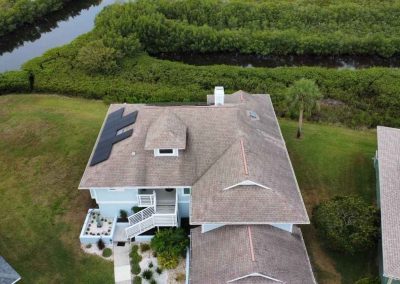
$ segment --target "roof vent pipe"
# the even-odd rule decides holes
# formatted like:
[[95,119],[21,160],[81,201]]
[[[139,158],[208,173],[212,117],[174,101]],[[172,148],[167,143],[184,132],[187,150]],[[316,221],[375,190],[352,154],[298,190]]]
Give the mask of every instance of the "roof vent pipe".
[[214,96],[215,104],[216,106],[220,105],[224,105],[224,87],[220,86],[216,86],[214,90]]

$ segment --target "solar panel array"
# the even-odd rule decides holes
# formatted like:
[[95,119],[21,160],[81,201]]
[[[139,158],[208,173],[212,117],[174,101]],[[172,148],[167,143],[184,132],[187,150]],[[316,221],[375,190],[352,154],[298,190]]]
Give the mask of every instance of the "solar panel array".
[[90,163],[90,166],[93,166],[97,164],[107,160],[110,156],[112,150],[113,144],[117,143],[129,137],[133,134],[133,129],[120,133],[118,131],[136,122],[138,111],[136,111],[127,115],[123,116],[124,107],[113,112],[108,115],[102,131],[97,145]]

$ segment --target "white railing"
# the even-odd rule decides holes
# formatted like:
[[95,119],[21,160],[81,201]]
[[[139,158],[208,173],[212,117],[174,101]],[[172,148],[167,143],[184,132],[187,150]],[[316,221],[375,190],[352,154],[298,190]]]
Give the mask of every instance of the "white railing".
[[133,225],[142,221],[152,216],[155,212],[155,211],[154,207],[149,207],[147,208],[142,210],[128,217],[129,223]]
[[138,205],[139,207],[143,207],[154,206],[155,204],[155,195],[154,193],[152,194],[139,194],[137,195],[138,201]]
[[129,220],[132,225],[125,229],[126,233],[128,239],[135,237],[140,234],[157,226],[162,227],[171,227],[178,226],[177,218],[178,208],[178,200],[176,196],[174,213],[166,214],[155,213],[154,207],[149,207],[135,214],[128,217]]

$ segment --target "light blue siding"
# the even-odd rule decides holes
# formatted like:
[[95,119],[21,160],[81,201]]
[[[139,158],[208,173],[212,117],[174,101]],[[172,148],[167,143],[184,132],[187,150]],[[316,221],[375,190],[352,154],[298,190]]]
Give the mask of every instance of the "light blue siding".
[[270,224],[273,226],[286,231],[291,232],[292,232],[292,230],[293,224]]
[[137,191],[136,187],[131,189],[116,190],[102,189],[91,189],[91,196],[95,198],[97,203],[98,203],[101,214],[106,217],[110,217],[119,216],[121,210],[126,210],[129,216],[131,213],[131,209],[133,206],[137,206]]
[[182,218],[188,218],[189,216],[189,203],[178,203],[179,215]]
[[111,190],[107,189],[95,189],[95,194],[96,200],[97,202],[108,201],[124,201],[129,202],[133,201],[137,202],[137,194],[138,190],[136,189]]
[[201,224],[202,233],[206,233],[207,232],[221,227],[225,225],[223,224],[203,224],[202,226]]
[[108,217],[112,217],[115,216],[119,217],[120,213],[120,210],[125,210],[130,216],[132,213],[131,209],[133,206],[137,206],[137,203],[134,203],[129,202],[125,203],[99,203],[99,208],[102,216]]

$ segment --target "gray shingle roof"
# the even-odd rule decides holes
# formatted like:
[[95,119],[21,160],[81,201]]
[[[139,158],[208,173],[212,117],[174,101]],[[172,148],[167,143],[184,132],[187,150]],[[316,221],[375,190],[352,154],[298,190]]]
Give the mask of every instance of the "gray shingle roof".
[[[91,167],[87,166],[79,187],[84,188],[99,187],[192,186],[192,223],[218,222],[227,223],[267,223],[271,222],[310,223],[307,214],[278,124],[269,95],[251,95],[240,91],[225,97],[225,106],[177,106],[161,107],[144,105],[114,104],[110,106],[109,113],[125,106],[125,114],[138,110],[137,120],[133,127],[134,132],[132,136],[114,145],[109,160]],[[164,140],[163,136],[157,142],[157,135],[153,134],[173,131],[158,118],[166,116],[179,129],[178,134],[171,136],[178,141],[183,141],[183,129],[186,130],[186,149],[179,152],[179,157],[155,157],[148,143],[152,146]],[[241,182],[249,180],[267,187],[263,188],[244,186],[223,191],[223,189]],[[245,196],[248,204],[239,209],[233,205],[241,203]],[[254,120],[249,117],[249,110],[257,113],[258,119]]]
[[228,225],[202,234],[200,227],[191,230],[191,250],[190,273],[190,284],[209,283],[221,284],[236,279],[233,283],[244,284],[256,283],[269,284],[274,283],[309,284],[316,283],[313,274],[300,229],[295,226],[293,234],[287,232],[269,225]]
[[186,137],[187,127],[183,121],[172,111],[165,110],[151,125],[148,129],[145,144],[145,150],[162,149],[170,149],[174,148],[181,149],[186,149]]
[[388,277],[400,279],[400,220],[399,216],[400,200],[400,129],[378,126],[377,130],[378,142],[379,183],[380,191],[381,222],[382,238],[383,264],[383,274]]
[[8,264],[2,256],[0,256],[0,284],[10,284],[15,283],[20,279],[21,279],[20,275]]

